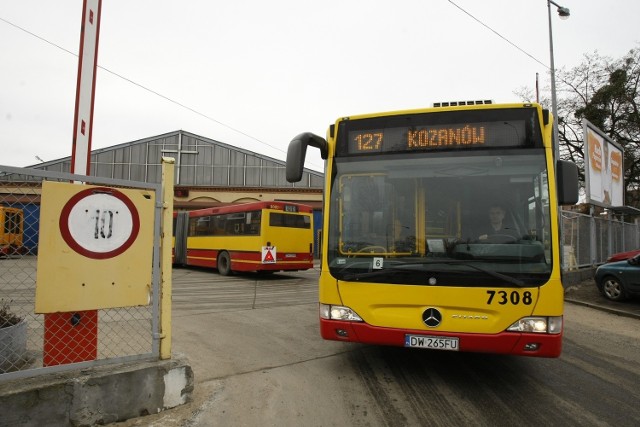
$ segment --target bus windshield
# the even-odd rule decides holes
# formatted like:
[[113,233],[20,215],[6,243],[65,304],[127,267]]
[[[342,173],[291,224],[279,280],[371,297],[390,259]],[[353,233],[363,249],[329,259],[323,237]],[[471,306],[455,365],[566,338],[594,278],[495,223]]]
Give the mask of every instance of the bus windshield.
[[496,147],[488,150],[419,152],[335,157],[330,188],[331,205],[327,253],[330,272],[336,279],[395,284],[443,286],[541,286],[548,280],[552,269],[549,195],[544,148]]

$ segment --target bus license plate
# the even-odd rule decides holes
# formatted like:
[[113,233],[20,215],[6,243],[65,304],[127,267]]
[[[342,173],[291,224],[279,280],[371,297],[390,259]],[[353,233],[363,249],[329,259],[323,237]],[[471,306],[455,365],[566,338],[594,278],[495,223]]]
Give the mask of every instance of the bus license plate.
[[442,337],[436,336],[414,335],[405,335],[405,347],[421,348],[441,350],[459,351],[459,339],[456,337]]

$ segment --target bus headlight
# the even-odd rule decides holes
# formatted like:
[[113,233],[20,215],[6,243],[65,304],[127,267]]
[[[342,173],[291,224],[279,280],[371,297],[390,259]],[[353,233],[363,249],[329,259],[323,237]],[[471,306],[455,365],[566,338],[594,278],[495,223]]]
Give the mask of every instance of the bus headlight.
[[557,316],[553,317],[526,317],[519,320],[512,324],[506,331],[518,332],[539,333],[558,334],[562,332],[563,322],[562,316]]
[[363,321],[358,314],[348,307],[342,306],[324,304],[320,304],[320,317],[324,319],[333,320],[354,321],[361,322]]

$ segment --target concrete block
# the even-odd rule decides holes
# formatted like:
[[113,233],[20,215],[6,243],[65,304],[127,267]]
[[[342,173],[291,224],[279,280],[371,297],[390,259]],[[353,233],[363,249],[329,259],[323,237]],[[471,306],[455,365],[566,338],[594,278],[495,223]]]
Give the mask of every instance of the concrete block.
[[54,374],[46,374],[29,378],[0,383],[0,426],[38,426],[45,425],[68,426],[88,426],[105,424],[159,412],[191,401],[194,382],[193,371],[183,358],[175,358],[167,361],[151,361],[102,366],[94,368]]

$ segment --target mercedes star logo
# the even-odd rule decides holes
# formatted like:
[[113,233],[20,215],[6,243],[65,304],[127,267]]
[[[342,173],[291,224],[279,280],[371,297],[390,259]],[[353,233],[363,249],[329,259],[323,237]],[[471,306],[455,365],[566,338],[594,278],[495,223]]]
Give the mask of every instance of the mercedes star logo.
[[442,319],[442,315],[438,309],[434,308],[428,308],[423,312],[422,317],[423,322],[429,327],[436,327],[440,324]]

